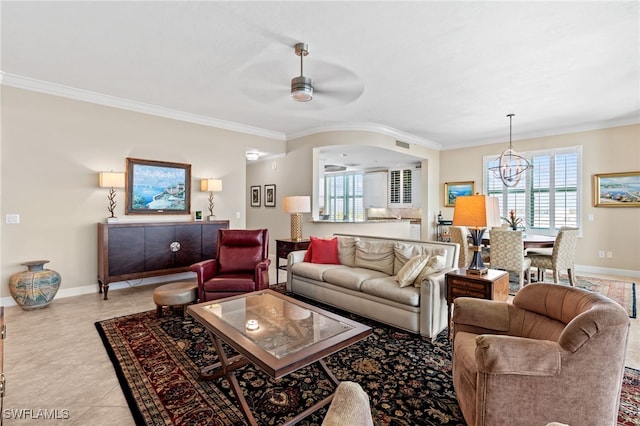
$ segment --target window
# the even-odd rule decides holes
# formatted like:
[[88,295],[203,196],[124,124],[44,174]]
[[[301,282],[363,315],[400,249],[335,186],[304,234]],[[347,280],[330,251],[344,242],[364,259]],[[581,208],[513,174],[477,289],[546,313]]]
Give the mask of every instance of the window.
[[485,184],[485,194],[498,197],[500,206],[501,217],[507,217],[510,210],[515,210],[516,217],[523,217],[527,228],[541,234],[555,235],[558,229],[563,226],[580,227],[580,212],[581,189],[580,185],[581,155],[581,147],[570,147],[521,154],[532,163],[533,168],[515,187],[509,188],[504,186],[499,178],[492,173],[489,168],[497,165],[498,161],[497,156],[484,156]]
[[324,212],[328,215],[330,220],[345,221],[364,221],[364,216],[363,185],[364,173],[342,173],[340,174],[325,175],[325,207]]

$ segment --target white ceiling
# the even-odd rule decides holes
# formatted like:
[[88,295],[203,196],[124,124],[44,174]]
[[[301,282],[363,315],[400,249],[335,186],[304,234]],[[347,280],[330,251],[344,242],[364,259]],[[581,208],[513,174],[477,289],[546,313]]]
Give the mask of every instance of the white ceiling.
[[[213,2],[177,1],[155,2],[17,2],[1,1],[1,70],[4,84],[85,99],[273,137],[283,140],[326,129],[356,129],[384,131],[401,140],[443,149],[507,141],[509,124],[506,114],[514,112],[513,139],[640,123],[640,18],[638,1],[581,1],[559,2],[518,1],[306,2]],[[310,53],[305,59],[304,74],[313,79],[316,93],[311,103],[296,103],[289,97],[290,79],[299,74],[299,59],[292,48],[296,42],[307,42]]]

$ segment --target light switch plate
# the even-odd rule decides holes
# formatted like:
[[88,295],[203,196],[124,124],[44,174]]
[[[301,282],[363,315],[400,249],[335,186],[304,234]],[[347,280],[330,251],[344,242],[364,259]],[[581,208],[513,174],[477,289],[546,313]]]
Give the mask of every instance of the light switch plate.
[[7,214],[6,217],[6,224],[19,224],[20,222],[20,215],[18,214]]

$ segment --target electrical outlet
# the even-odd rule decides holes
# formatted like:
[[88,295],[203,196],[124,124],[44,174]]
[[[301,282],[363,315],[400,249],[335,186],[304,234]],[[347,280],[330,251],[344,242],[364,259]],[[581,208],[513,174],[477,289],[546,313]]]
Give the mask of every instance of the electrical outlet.
[[598,252],[598,256],[601,258],[604,258],[605,256],[605,251],[601,250]]
[[613,254],[612,251],[607,251],[606,256],[609,259],[613,258]]
[[19,224],[20,222],[20,215],[18,214],[7,214],[6,217],[6,224]]

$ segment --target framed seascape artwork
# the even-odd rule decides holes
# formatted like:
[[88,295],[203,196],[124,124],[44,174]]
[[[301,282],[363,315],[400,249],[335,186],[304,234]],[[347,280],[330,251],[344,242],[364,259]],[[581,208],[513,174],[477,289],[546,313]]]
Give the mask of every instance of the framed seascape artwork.
[[267,184],[269,185],[264,185],[264,206],[267,207],[275,207],[276,205],[276,185],[274,184]]
[[260,207],[261,203],[261,187],[259,186],[251,186],[250,188],[251,204],[252,207]]
[[444,204],[447,207],[454,207],[455,205],[456,198],[460,196],[468,196],[474,194],[474,181],[468,181],[464,182],[448,182],[444,184],[444,193],[445,197]]
[[190,214],[190,201],[191,165],[187,164],[127,158],[126,199],[125,214]]
[[640,207],[640,171],[635,172],[614,173],[604,174],[595,174],[593,183],[594,191],[594,207]]

